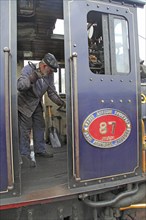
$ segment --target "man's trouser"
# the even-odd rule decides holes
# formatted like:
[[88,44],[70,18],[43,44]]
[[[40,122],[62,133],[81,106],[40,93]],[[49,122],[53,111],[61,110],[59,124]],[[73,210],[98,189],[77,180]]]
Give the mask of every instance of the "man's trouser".
[[18,112],[19,126],[19,134],[20,150],[20,154],[23,155],[30,155],[30,150],[31,152],[30,145],[30,138],[31,132],[32,130],[33,138],[33,142],[34,152],[36,153],[45,152],[45,143],[44,138],[45,124],[43,114],[43,110],[41,105],[39,102],[39,104],[34,112],[31,117],[28,117],[23,114],[20,112]]

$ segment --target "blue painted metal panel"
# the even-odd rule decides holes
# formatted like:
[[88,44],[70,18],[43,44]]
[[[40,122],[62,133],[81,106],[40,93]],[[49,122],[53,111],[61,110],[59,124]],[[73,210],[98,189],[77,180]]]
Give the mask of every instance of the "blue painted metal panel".
[[0,191],[6,190],[7,188],[8,183],[7,176],[8,176],[7,169],[6,149],[6,142],[5,125],[5,108],[4,85],[4,71],[2,63],[3,59],[3,57],[1,53],[0,60],[0,64],[1,62],[0,69]]
[[[0,28],[1,32],[0,43],[0,192],[2,191],[1,197],[5,197],[5,193],[12,195],[14,190],[15,194],[19,194],[20,188],[20,176],[18,151],[19,147],[18,134],[18,126],[17,103],[17,97],[16,74],[16,69],[17,53],[16,55],[17,47],[17,20],[16,22],[17,14],[17,0],[10,1],[12,0],[0,0]],[[8,48],[10,51],[8,60],[5,60],[6,56],[6,51],[4,55],[4,48]],[[5,62],[9,70],[7,74],[5,74]],[[7,96],[5,94],[5,79],[9,80],[6,82]],[[8,114],[9,116],[7,119],[7,126],[5,119],[5,114]],[[8,98],[5,107],[5,98]],[[6,127],[8,132],[6,134]]]
[[[76,176],[77,165],[76,161],[79,160],[79,174],[78,179],[84,181],[92,179],[100,179],[115,176],[131,174],[135,175],[135,171],[139,166],[139,139],[137,135],[139,131],[138,112],[138,107],[137,109],[138,101],[137,79],[136,72],[137,72],[136,65],[131,65],[131,69],[130,74],[114,75],[107,75],[93,74],[89,68],[87,31],[87,13],[91,10],[97,10],[101,12],[108,13],[108,9],[106,5],[99,3],[98,8],[96,3],[93,2],[87,3],[83,1],[78,1],[69,3],[70,24],[69,25],[70,29],[69,33],[70,51],[70,55],[77,52],[77,78],[76,82],[78,92],[77,96],[78,108],[79,130],[79,159],[76,153],[77,149],[76,142],[76,130],[73,132],[75,133],[74,138],[74,166],[75,174]],[[104,109],[107,108],[117,109],[123,112],[130,120],[132,127],[130,135],[124,142],[117,146],[112,148],[106,149],[95,147],[88,143],[85,139],[82,132],[82,126],[84,121],[91,113],[100,109]],[[136,63],[135,56],[132,55],[135,53],[133,45],[135,45],[133,35],[134,37],[133,23],[134,21],[131,13],[125,15],[125,7],[123,11],[120,7],[120,11],[119,15],[126,17],[128,21],[130,30],[129,29],[130,39],[130,56],[132,60],[132,63]],[[114,7],[110,7],[111,14],[118,10],[118,6]],[[74,12],[76,12],[76,16],[74,16]],[[73,92],[74,94],[74,84],[73,86]],[[75,99],[73,94],[73,100]],[[75,101],[74,105],[76,105]]]

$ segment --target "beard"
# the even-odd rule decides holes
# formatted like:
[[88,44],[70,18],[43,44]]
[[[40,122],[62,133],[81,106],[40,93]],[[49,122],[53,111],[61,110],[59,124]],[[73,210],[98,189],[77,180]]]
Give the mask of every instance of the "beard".
[[42,72],[43,76],[45,76],[49,75],[49,71],[46,69],[45,68]]

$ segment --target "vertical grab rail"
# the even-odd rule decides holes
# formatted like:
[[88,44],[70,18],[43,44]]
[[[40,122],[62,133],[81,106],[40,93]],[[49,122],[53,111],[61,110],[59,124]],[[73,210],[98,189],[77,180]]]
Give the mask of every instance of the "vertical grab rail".
[[75,51],[72,55],[71,60],[72,58],[73,68],[73,73],[72,77],[73,85],[73,92],[74,90],[73,95],[74,95],[73,100],[73,111],[74,119],[73,117],[74,123],[74,132],[75,136],[74,138],[75,150],[74,154],[75,152],[75,170],[76,180],[79,180],[80,178],[80,167],[79,150],[79,126],[78,109],[78,96],[77,79],[77,54]]
[[13,189],[13,185],[14,181],[13,177],[12,160],[12,147],[11,124],[11,118],[10,105],[11,107],[10,98],[10,93],[11,87],[9,81],[10,83],[9,66],[9,61],[10,49],[7,47],[6,47],[3,49],[4,53],[4,70],[5,78],[4,82],[5,86],[5,117],[6,135],[6,151],[7,161],[8,179],[8,188],[9,190]]

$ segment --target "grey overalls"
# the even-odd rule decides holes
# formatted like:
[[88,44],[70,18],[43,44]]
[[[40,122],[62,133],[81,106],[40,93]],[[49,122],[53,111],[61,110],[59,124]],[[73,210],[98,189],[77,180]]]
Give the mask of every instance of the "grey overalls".
[[48,93],[48,97],[56,104],[58,105],[62,105],[62,103],[60,99],[56,96],[48,86],[47,84],[48,82],[55,91],[54,80],[54,75],[52,74],[47,75],[49,76],[45,76],[45,81],[41,78],[37,79],[35,82],[31,83],[29,76],[35,71],[28,65],[22,69],[21,75],[17,82],[18,96],[18,108],[19,126],[20,148],[20,154],[23,155],[30,155],[30,136],[31,130],[33,131],[33,135],[34,149],[35,153],[45,152],[45,145],[44,136],[45,124],[43,116],[43,108],[41,104],[42,97],[46,91]]

